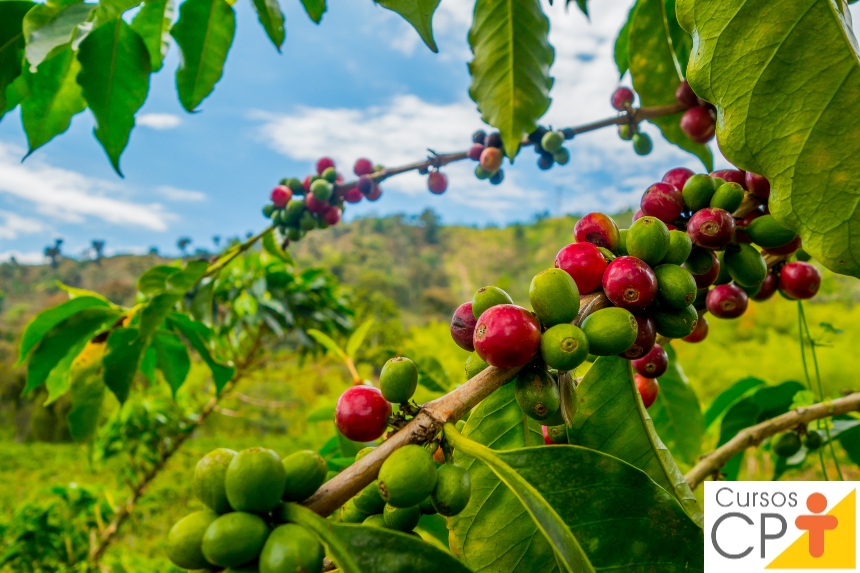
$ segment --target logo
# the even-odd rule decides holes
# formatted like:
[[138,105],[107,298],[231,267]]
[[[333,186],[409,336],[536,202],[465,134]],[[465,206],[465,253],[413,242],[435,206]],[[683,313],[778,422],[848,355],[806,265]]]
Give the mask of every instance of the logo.
[[857,525],[858,499],[857,490],[860,486],[859,482],[705,482],[705,573],[802,573],[822,571],[860,572],[857,555],[859,544]]

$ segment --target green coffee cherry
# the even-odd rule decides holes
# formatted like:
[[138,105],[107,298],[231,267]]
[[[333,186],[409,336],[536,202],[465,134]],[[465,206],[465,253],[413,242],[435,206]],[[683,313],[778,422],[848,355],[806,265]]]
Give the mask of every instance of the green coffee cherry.
[[363,512],[356,507],[354,499],[350,499],[347,503],[342,506],[341,511],[341,522],[346,523],[361,523],[369,516],[367,513]]
[[743,287],[751,287],[760,285],[767,275],[768,270],[767,265],[760,253],[750,245],[745,243],[741,243],[727,247],[724,254],[724,262],[728,272],[734,281],[739,285]]
[[493,173],[485,169],[480,165],[476,165],[474,172],[476,176],[479,180],[484,180],[488,179],[493,176]]
[[578,327],[572,324],[558,324],[545,331],[541,339],[541,355],[546,364],[552,368],[562,371],[572,370],[583,363],[589,354],[589,342],[584,332]]
[[569,443],[567,432],[567,425],[559,425],[557,426],[547,426],[547,433],[552,441],[556,444],[565,444]]
[[635,132],[634,131],[629,124],[623,124],[618,126],[618,131],[619,137],[623,140],[628,141],[632,140]]
[[726,210],[730,213],[734,213],[738,208],[743,200],[744,196],[744,191],[740,184],[732,182],[726,183],[719,186],[710,201],[710,207],[719,208]]
[[580,301],[578,288],[571,275],[561,269],[554,268],[544,270],[535,276],[531,282],[529,290],[529,299],[533,309],[538,318],[543,325],[549,327],[559,324],[572,322],[579,311]]
[[419,508],[423,516],[424,515],[433,515],[437,513],[437,511],[433,505],[430,497],[429,496],[419,504]]
[[285,226],[289,226],[293,224],[295,217],[285,208],[281,210],[276,211],[273,215],[273,221]]
[[796,233],[780,224],[772,215],[764,215],[753,220],[746,229],[747,234],[754,243],[765,248],[775,248],[785,246],[796,238]]
[[272,204],[265,204],[262,211],[265,218],[270,218],[270,219],[280,211]]
[[269,534],[269,529],[264,520],[258,515],[238,511],[223,515],[214,520],[207,529],[202,539],[202,552],[208,562],[221,567],[235,567],[245,564],[259,556]]
[[319,179],[311,183],[310,190],[316,200],[323,202],[327,202],[331,197],[333,193],[333,185],[325,179]]
[[802,249],[798,249],[795,254],[795,258],[799,261],[805,262],[809,262],[812,258],[807,252]]
[[693,274],[700,275],[704,274],[710,271],[713,265],[713,258],[710,250],[704,249],[700,247],[694,247],[683,265]]
[[658,299],[661,304],[672,309],[683,309],[692,304],[695,299],[697,290],[695,282],[692,276],[686,269],[674,264],[661,264],[654,269],[658,285]]
[[619,256],[625,256],[629,254],[626,247],[627,236],[629,229],[619,229],[619,240],[618,245],[616,249],[616,254]]
[[396,508],[390,505],[386,505],[382,514],[384,523],[387,528],[407,533],[413,530],[417,526],[422,514],[418,505],[406,508]]
[[301,526],[294,524],[285,524],[277,527],[273,530],[266,541],[260,554],[259,563],[259,573],[321,573],[323,568],[324,550],[315,537]]
[[554,379],[542,368],[528,368],[520,372],[516,379],[515,388],[515,394],[516,400],[521,410],[534,420],[543,421],[550,419],[557,413],[560,406],[560,397],[558,385]]
[[512,298],[503,290],[494,286],[488,286],[480,288],[473,298],[472,304],[473,314],[477,320],[482,313],[493,306],[504,304],[513,304]]
[[305,210],[305,205],[304,200],[300,199],[291,199],[287,205],[285,211],[289,217],[287,221],[290,223],[294,223],[299,221],[302,214]]
[[669,231],[665,223],[651,216],[643,216],[632,224],[627,233],[626,244],[627,251],[629,255],[640,259],[650,266],[655,266],[664,258],[669,248],[670,236]]
[[357,462],[358,461],[373,451],[376,448],[371,446],[372,447],[367,447],[363,448],[357,452],[355,456],[355,461]]
[[688,259],[692,251],[693,246],[690,237],[686,232],[678,230],[671,230],[669,233],[669,246],[666,254],[661,261],[661,264],[666,264],[681,265]]
[[364,520],[363,525],[383,529],[387,529],[384,519],[384,517],[381,513],[377,514],[371,515]]
[[804,440],[804,444],[806,448],[810,451],[815,451],[819,449],[823,445],[824,441],[821,434],[818,431],[812,430],[807,435]]
[[706,308],[706,300],[709,290],[707,287],[702,289],[698,289],[696,293],[696,297],[694,300],[693,305],[697,310],[701,310]]
[[644,133],[638,132],[633,135],[632,139],[634,152],[638,155],[643,156],[647,155],[653,150],[653,143],[650,137]]
[[363,490],[353,498],[356,509],[370,515],[381,513],[384,509],[385,503],[379,491],[378,482],[374,481],[363,488]]
[[720,264],[720,270],[718,275],[713,285],[717,285],[728,284],[732,280],[730,275],[726,264],[724,258],[724,252],[721,251],[716,253],[718,259]]
[[638,332],[638,324],[634,316],[627,310],[616,307],[611,307],[596,311],[588,316],[583,322],[581,327],[588,340],[590,353],[599,356],[615,355],[623,353],[635,342]]
[[465,367],[467,378],[467,380],[472,378],[490,366],[489,364],[482,360],[477,353],[473,352],[466,358]]
[[544,134],[541,140],[541,147],[549,153],[554,153],[562,148],[565,140],[563,132],[558,131],[549,131]]
[[237,454],[234,450],[219,448],[205,455],[198,463],[195,469],[193,479],[193,490],[198,499],[211,509],[219,514],[227,513],[232,509],[227,498],[225,487],[225,481],[228,467]]
[[563,147],[553,153],[553,161],[559,165],[565,165],[569,162],[570,158],[570,152],[565,148]]
[[418,381],[418,370],[413,361],[405,357],[397,357],[387,360],[381,371],[379,381],[380,389],[384,398],[388,401],[394,403],[406,403],[414,395]]
[[598,251],[603,255],[605,259],[609,262],[613,261],[613,260],[618,257],[613,252],[608,249],[604,247],[598,247]]
[[314,215],[308,211],[302,212],[301,218],[299,222],[299,226],[302,231],[309,231],[314,229],[318,226],[318,222]]
[[304,188],[302,183],[303,182],[296,178],[290,178],[283,182],[283,184],[290,188],[294,194],[304,194]]
[[304,233],[300,228],[296,227],[290,227],[287,232],[287,236],[290,241],[298,241],[303,237]]
[[683,186],[682,195],[685,206],[692,211],[697,211],[709,206],[710,202],[716,191],[715,179],[706,174],[697,174],[690,177]]
[[202,539],[207,529],[219,516],[213,511],[207,509],[192,513],[177,522],[169,531],[167,543],[167,555],[171,562],[181,568],[188,569],[199,569],[208,568],[209,564],[203,554],[201,548]]
[[779,435],[773,442],[773,451],[778,457],[788,458],[796,454],[800,449],[802,445],[800,437],[795,432],[790,432]]
[[321,175],[322,179],[330,183],[335,183],[337,177],[337,173],[334,167],[327,167]]
[[226,494],[231,507],[237,511],[265,513],[273,509],[280,501],[285,490],[286,473],[280,458],[274,451],[263,448],[253,448],[239,452],[231,461],[226,472],[225,483]]
[[694,331],[698,321],[698,313],[693,305],[689,305],[683,309],[677,310],[658,310],[652,313],[652,317],[655,323],[657,333],[668,338],[682,338],[689,335]]
[[406,445],[394,451],[383,463],[380,469],[378,478],[378,485],[381,496],[389,505],[402,508],[417,505],[430,494],[435,486],[436,478],[435,464],[431,454],[422,447],[415,445]]
[[741,289],[751,298],[757,295],[761,289],[762,283],[757,284],[749,287],[745,286],[735,283]]
[[286,476],[286,484],[283,496],[283,501],[296,502],[303,501],[309,497],[325,482],[328,471],[327,463],[318,453],[308,450],[302,450],[285,457],[282,461]]
[[471,486],[470,477],[466,469],[460,466],[452,464],[444,464],[437,469],[437,479],[436,486],[431,495],[433,505],[440,515],[448,517],[456,515],[463,511],[468,504],[471,493]]

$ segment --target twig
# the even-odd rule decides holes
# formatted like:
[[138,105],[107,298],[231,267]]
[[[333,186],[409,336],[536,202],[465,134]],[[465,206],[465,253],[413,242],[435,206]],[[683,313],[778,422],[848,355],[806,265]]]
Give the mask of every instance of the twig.
[[727,463],[732,457],[746,449],[760,444],[765,439],[775,434],[790,430],[800,425],[804,425],[816,420],[854,411],[860,411],[860,391],[841,398],[797,409],[754,426],[742,430],[728,442],[704,457],[688,472],[685,478],[691,489],[695,489],[706,477],[715,473]]

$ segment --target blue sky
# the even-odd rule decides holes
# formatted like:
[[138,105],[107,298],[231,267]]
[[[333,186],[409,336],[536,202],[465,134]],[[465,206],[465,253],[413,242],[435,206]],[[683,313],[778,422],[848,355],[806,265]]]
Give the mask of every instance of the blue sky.
[[[0,121],[0,261],[14,255],[21,261],[40,262],[42,249],[56,237],[64,238],[66,254],[81,254],[95,238],[106,240],[108,252],[142,252],[155,245],[163,252],[175,252],[177,237],[190,236],[194,247],[212,247],[211,237],[241,235],[264,226],[260,210],[272,186],[283,176],[303,177],[322,154],[334,157],[347,172],[361,155],[390,166],[421,159],[428,147],[440,152],[466,149],[473,131],[482,126],[474,104],[469,100],[466,62],[470,59],[466,36],[471,17],[469,2],[442,0],[434,22],[440,54],[429,52],[413,30],[396,15],[368,1],[333,0],[319,27],[307,19],[298,0],[280,0],[287,18],[287,40],[279,55],[260,28],[249,0],[237,0],[237,34],[221,81],[195,114],[184,113],[176,98],[173,73],[179,63],[176,46],[172,46],[163,70],[152,78],[150,93],[121,162],[125,178],[118,178],[92,135],[93,121],[89,110],[75,117],[70,130],[21,163],[27,146],[17,111]],[[419,176],[409,175],[386,181],[381,201],[350,206],[346,218],[370,214],[415,213],[432,206],[448,223],[485,224],[525,220],[542,211],[561,212],[619,209],[637,202],[642,191],[672,166],[698,167],[695,160],[661,140],[649,126],[656,142],[653,154],[642,159],[610,129],[584,135],[569,144],[571,164],[540,173],[533,153],[524,153],[506,171],[506,181],[498,188],[475,179],[468,164],[450,166],[448,193],[433,197]],[[562,0],[545,6],[551,20],[551,41],[555,48],[553,103],[542,123],[562,127],[611,116],[608,96],[619,83],[612,56],[615,37],[627,14],[632,0],[603,0],[593,3],[591,23],[576,8],[566,12]]]

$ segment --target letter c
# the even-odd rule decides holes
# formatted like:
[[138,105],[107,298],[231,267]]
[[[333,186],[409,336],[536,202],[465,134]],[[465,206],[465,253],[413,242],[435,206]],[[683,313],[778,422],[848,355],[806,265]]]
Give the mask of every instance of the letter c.
[[737,554],[732,554],[728,553],[721,548],[717,541],[717,529],[723,522],[729,518],[734,517],[741,519],[750,525],[754,525],[754,522],[747,516],[741,513],[734,512],[725,514],[718,518],[712,527],[711,536],[712,545],[721,556],[727,559],[733,559],[735,560],[744,558],[753,551],[753,546],[751,546],[741,553]]

